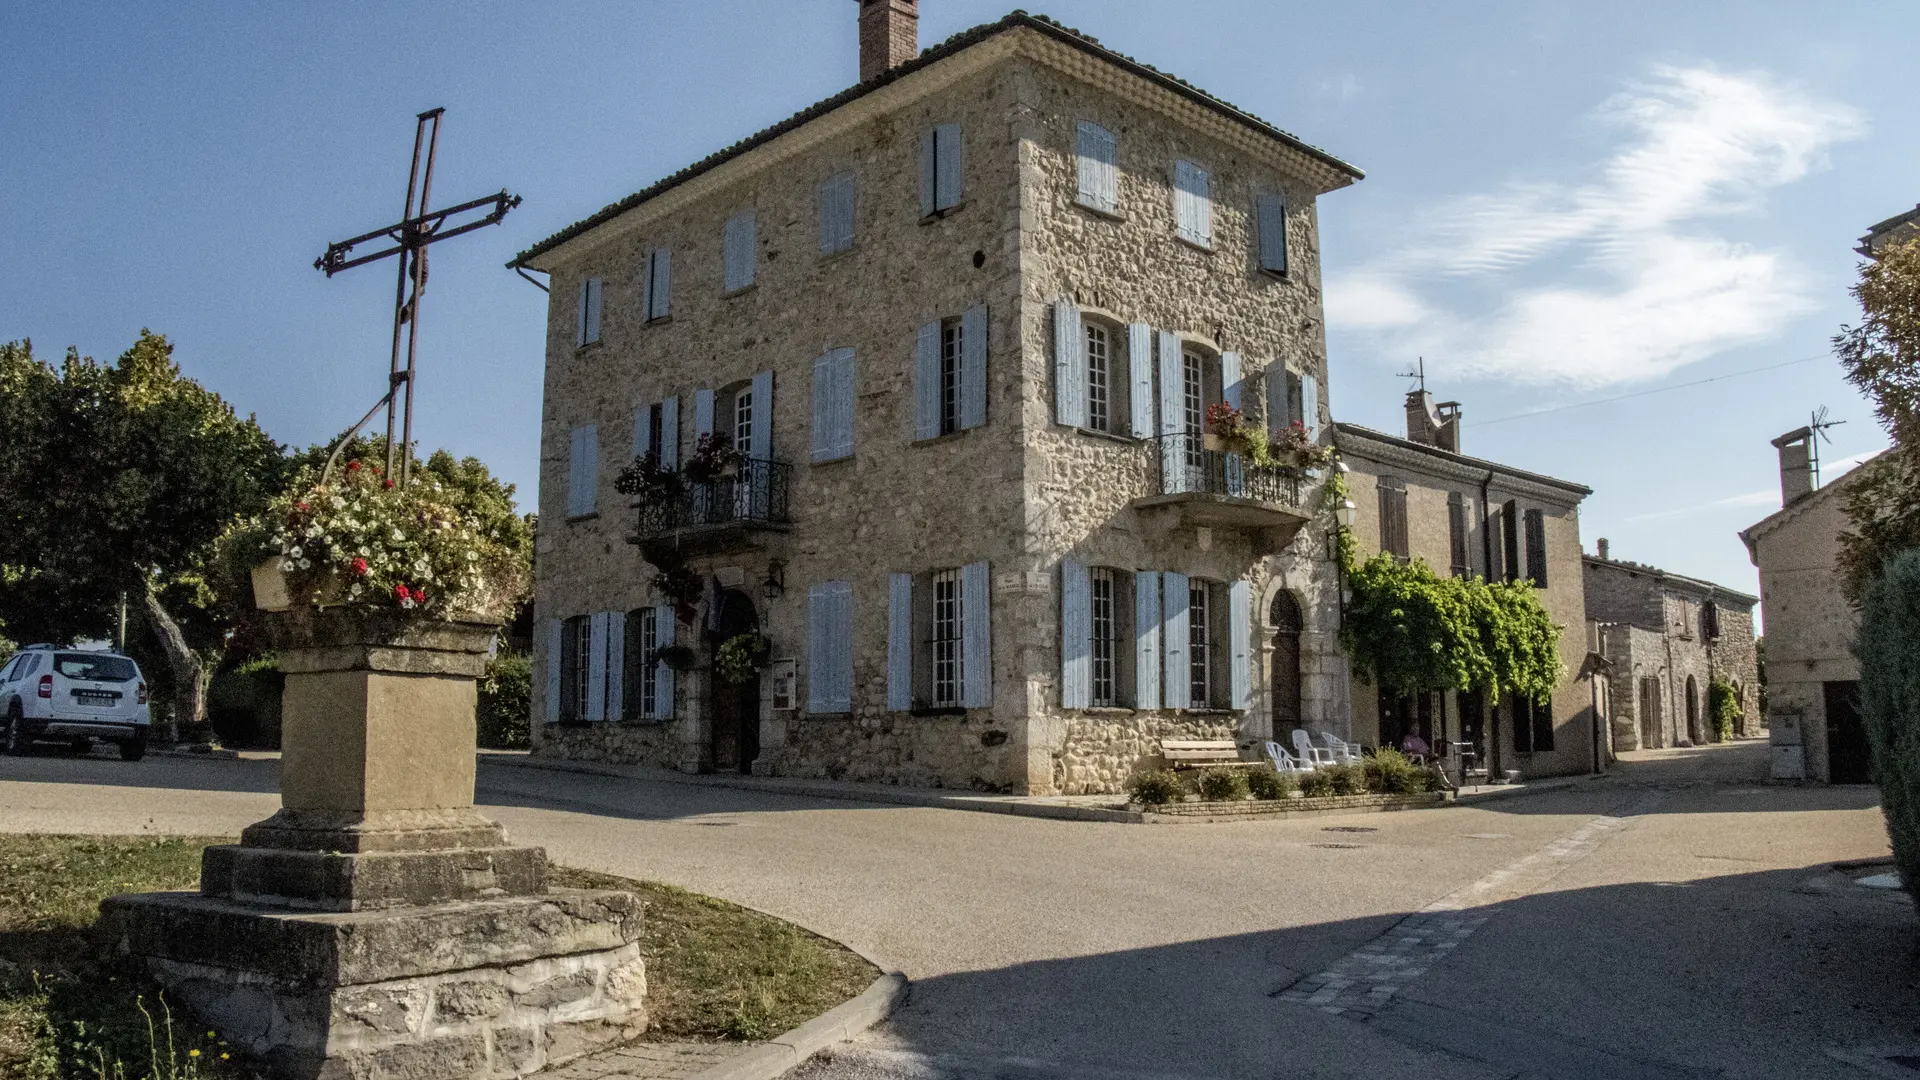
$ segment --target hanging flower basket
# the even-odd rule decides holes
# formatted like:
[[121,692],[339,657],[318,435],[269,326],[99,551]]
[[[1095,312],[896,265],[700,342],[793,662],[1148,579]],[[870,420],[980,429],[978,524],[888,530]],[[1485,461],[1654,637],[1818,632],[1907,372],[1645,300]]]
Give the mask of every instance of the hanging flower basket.
[[686,481],[697,484],[706,484],[735,475],[745,464],[746,458],[735,446],[730,436],[718,431],[700,436],[683,470]]
[[749,632],[731,637],[721,644],[716,655],[716,672],[725,682],[735,685],[743,685],[754,681],[765,666],[771,650],[769,639],[757,632]]

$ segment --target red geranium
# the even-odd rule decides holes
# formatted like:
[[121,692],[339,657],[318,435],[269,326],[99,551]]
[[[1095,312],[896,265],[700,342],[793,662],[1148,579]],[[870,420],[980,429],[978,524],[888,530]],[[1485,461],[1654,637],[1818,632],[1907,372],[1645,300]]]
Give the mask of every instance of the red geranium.
[[357,557],[352,560],[351,566],[353,573],[357,576],[364,576],[369,573],[369,566],[368,561],[364,558]]
[[361,463],[357,461],[350,461],[346,467],[348,472],[357,472],[361,467]]
[[405,603],[412,600],[412,596],[407,586],[401,584],[395,586],[395,596],[398,601]]

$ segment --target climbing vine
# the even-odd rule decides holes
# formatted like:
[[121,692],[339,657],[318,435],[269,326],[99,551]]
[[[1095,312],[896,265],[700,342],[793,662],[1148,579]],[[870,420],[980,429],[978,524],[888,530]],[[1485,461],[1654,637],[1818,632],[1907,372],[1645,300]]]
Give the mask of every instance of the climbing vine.
[[[1558,651],[1562,628],[1554,623],[1528,582],[1490,583],[1482,578],[1439,577],[1423,560],[1401,561],[1385,552],[1360,563],[1352,532],[1342,530],[1337,539],[1337,556],[1350,592],[1340,640],[1357,671],[1375,685],[1397,695],[1427,689],[1480,690],[1496,701],[1510,694],[1537,700],[1549,697],[1565,673]],[[1331,509],[1350,497],[1344,474],[1337,470],[1329,477],[1323,498]]]

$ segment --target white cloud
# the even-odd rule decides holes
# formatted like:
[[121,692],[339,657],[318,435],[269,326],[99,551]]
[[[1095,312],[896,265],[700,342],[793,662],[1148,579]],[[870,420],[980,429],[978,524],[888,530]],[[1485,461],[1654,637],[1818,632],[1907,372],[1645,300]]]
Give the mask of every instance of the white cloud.
[[[1623,519],[1625,523],[1662,522],[1710,514],[1718,510],[1737,508],[1778,508],[1781,498],[1781,490],[1775,486],[1759,490],[1746,492],[1684,507],[1638,514]],[[1821,482],[1824,487],[1859,465],[1883,452],[1879,449],[1821,462]]]
[[[1827,148],[1865,132],[1858,112],[1759,75],[1735,75],[1698,67],[1664,68],[1601,106],[1594,119],[1624,132],[1617,149],[1593,169],[1593,179],[1578,184],[1512,183],[1497,192],[1457,199],[1399,231],[1407,243],[1327,285],[1329,321],[1369,337],[1384,353],[1443,357],[1460,373],[1589,387],[1658,377],[1735,345],[1767,338],[1809,306],[1808,285],[1791,260],[1714,234],[1709,219],[1759,209],[1767,192],[1823,167]],[[1491,291],[1499,299],[1474,307],[1460,302],[1469,289]]]

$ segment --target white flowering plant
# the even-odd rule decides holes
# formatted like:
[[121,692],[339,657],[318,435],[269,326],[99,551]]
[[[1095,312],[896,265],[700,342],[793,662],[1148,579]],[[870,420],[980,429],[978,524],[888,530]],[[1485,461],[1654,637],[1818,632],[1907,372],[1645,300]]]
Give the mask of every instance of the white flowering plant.
[[309,472],[263,514],[240,528],[235,553],[255,561],[272,559],[286,580],[289,596],[297,606],[396,609],[424,617],[505,618],[528,592],[527,524],[511,510],[510,491],[486,479],[493,492],[475,492],[461,469],[485,471],[476,461],[456,465],[448,455],[436,454],[427,468],[417,469],[411,482],[401,488],[368,461],[352,460],[328,482],[318,483]]

